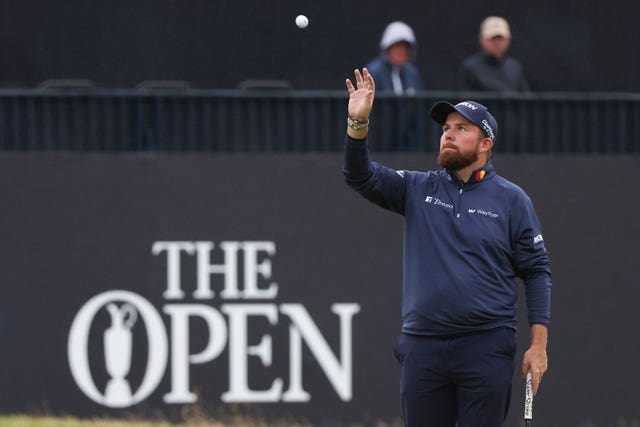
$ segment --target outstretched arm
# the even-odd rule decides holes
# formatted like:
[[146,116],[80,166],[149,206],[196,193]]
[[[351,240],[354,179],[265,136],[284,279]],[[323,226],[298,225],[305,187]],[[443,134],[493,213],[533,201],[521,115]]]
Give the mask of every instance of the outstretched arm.
[[[348,79],[346,79],[346,85],[349,95],[348,114],[350,118],[356,122],[356,127],[360,127],[359,123],[367,123],[372,110],[375,92],[375,83],[373,78],[367,68],[363,68],[362,73],[357,69],[354,71],[356,86]],[[363,139],[367,136],[368,130],[368,126],[364,126],[360,129],[355,129],[347,125],[347,134],[354,139]]]
[[367,68],[363,68],[362,72],[355,70],[355,76],[356,88],[348,78],[345,84],[349,92],[348,112],[350,125],[347,126],[347,136],[345,140],[345,159],[343,167],[343,172],[348,185],[372,202],[386,209],[403,214],[406,189],[406,182],[404,174],[383,166],[370,160],[368,146],[366,139],[368,131],[368,122],[372,109],[375,92],[375,85],[374,80]]

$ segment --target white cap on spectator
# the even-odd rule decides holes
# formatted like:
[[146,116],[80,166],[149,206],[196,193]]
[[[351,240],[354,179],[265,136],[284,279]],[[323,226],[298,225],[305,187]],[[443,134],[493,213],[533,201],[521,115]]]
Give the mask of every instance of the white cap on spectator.
[[488,16],[482,23],[480,29],[480,35],[485,38],[492,38],[497,36],[501,36],[507,38],[511,38],[510,28],[508,22],[504,18],[496,16]]
[[404,41],[409,43],[410,45],[415,46],[416,44],[416,39],[413,30],[405,23],[400,21],[396,21],[389,24],[384,31],[381,39],[380,46],[381,50],[385,50],[393,44]]

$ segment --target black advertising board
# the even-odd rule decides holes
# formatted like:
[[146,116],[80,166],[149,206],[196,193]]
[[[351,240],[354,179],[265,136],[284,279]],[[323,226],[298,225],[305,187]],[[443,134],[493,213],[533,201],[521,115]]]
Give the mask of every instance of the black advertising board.
[[[400,328],[402,218],[373,206],[344,185],[339,155],[170,156],[146,155],[7,154],[0,156],[2,206],[0,276],[3,292],[0,313],[0,412],[28,412],[38,408],[81,416],[161,413],[171,417],[193,404],[210,411],[236,411],[272,419],[295,419],[334,424],[392,422],[400,418],[399,369],[391,350]],[[634,183],[639,159],[633,157],[503,156],[493,159],[497,172],[521,185],[531,197],[541,220],[552,261],[554,289],[549,351],[550,368],[533,408],[537,423],[548,426],[603,425],[638,419],[637,375],[632,368],[640,346],[634,332],[639,320],[635,265],[639,228],[634,214],[639,207]],[[435,158],[422,156],[379,156],[375,160],[403,169],[435,168]],[[516,371],[508,425],[519,425],[525,388]],[[518,366],[529,338],[521,301]]]

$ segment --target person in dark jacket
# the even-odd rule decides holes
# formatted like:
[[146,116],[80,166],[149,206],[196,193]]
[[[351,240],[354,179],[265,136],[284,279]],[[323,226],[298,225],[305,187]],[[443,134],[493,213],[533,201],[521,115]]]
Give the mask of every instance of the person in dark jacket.
[[376,81],[380,93],[396,95],[395,99],[387,100],[393,107],[376,116],[376,122],[388,124],[388,128],[393,129],[393,150],[398,151],[404,151],[413,149],[417,142],[417,130],[418,122],[424,118],[419,116],[413,96],[418,91],[423,91],[423,84],[419,71],[413,63],[415,59],[417,44],[413,30],[404,22],[397,21],[389,23],[383,32],[380,42],[380,54],[366,66]]
[[508,22],[503,17],[490,16],[483,21],[480,28],[479,41],[482,51],[466,58],[461,65],[460,74],[462,89],[469,90],[502,92],[511,91],[529,91],[529,85],[525,77],[524,68],[519,61],[507,55],[511,40],[511,34]]
[[380,53],[378,57],[368,63],[366,67],[373,76],[377,83],[379,92],[391,92],[397,95],[412,94],[423,89],[423,84],[419,71],[413,63],[415,59],[417,46],[413,30],[404,22],[396,21],[388,24],[383,33],[380,43]]
[[404,236],[402,331],[393,351],[401,365],[401,392],[405,425],[409,427],[495,427],[503,425],[509,405],[516,347],[516,321],[517,277],[524,283],[531,334],[531,344],[522,361],[522,374],[532,373],[534,394],[538,391],[542,377],[547,369],[547,329],[550,319],[551,269],[540,225],[530,199],[521,188],[497,174],[490,160],[491,151],[498,136],[498,123],[486,107],[474,101],[464,101],[455,105],[442,101],[435,104],[431,110],[432,119],[442,126],[438,162],[443,169],[424,172],[391,169],[370,160],[367,137],[375,92],[375,81],[366,68],[362,72],[355,70],[356,86],[347,78],[346,85],[350,95],[343,172],[349,186],[373,203],[404,216],[405,231]]

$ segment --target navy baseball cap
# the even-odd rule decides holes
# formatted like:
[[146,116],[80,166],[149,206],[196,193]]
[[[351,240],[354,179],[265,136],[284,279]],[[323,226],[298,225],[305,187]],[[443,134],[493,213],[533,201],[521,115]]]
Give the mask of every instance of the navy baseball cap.
[[498,126],[495,119],[484,105],[473,101],[464,101],[454,105],[444,101],[440,101],[433,106],[430,113],[432,118],[438,123],[442,125],[446,122],[448,115],[453,112],[457,112],[468,120],[476,125],[482,130],[486,137],[493,139],[495,141],[498,131]]

